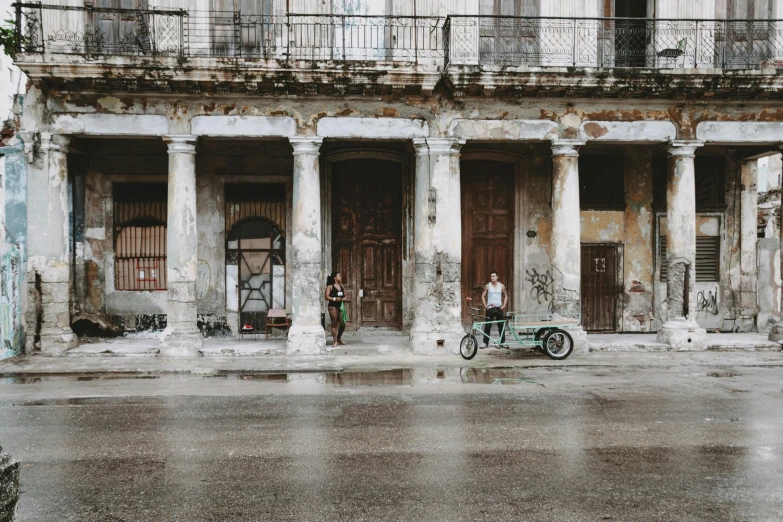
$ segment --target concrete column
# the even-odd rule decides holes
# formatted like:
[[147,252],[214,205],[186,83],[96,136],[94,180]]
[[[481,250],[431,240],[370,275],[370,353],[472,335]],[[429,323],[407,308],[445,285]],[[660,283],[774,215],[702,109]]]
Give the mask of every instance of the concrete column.
[[758,157],[742,161],[740,173],[742,190],[740,196],[740,293],[738,306],[736,312],[739,326],[741,331],[752,331],[756,326],[756,321],[759,311],[757,292],[758,271],[757,254],[758,210]]
[[28,303],[28,324],[34,327],[28,331],[28,351],[37,337],[42,354],[62,357],[68,349],[78,346],[78,342],[70,327],[70,265],[71,261],[70,242],[67,154],[69,137],[40,132],[37,154],[33,146],[35,135],[27,135],[26,148],[28,155],[28,232],[29,236],[28,283],[34,299]]
[[[783,323],[779,322],[770,330],[769,337],[769,340],[778,342],[783,341]],[[783,254],[783,217],[782,217],[779,229],[780,249]],[[783,197],[779,203],[780,216],[782,216],[783,216]],[[779,310],[783,311],[783,292],[781,292],[779,297],[781,301]],[[783,262],[781,262],[779,267],[780,273],[780,277],[783,278]],[[782,152],[783,150],[783,145],[779,145]]]
[[667,209],[666,232],[668,273],[667,296],[661,315],[665,320],[658,332],[658,341],[669,343],[675,350],[701,350],[706,348],[706,332],[694,321],[696,300],[695,287],[696,233],[695,190],[695,169],[694,165],[695,151],[703,143],[694,141],[674,141],[670,144],[667,183]]
[[294,150],[293,207],[292,211],[293,257],[290,264],[293,274],[292,303],[293,323],[288,335],[287,354],[316,354],[325,353],[325,334],[321,322],[321,308],[325,281],[322,268],[322,232],[319,154],[322,138],[306,136],[298,136],[289,138]]
[[414,318],[410,334],[412,350],[416,353],[431,354],[447,351],[458,354],[460,341],[465,333],[461,323],[461,262],[462,252],[461,235],[460,172],[459,153],[464,140],[449,138],[414,139],[416,159],[414,221],[415,281],[415,305]]
[[[553,215],[552,222],[551,256],[553,279],[553,295],[552,310],[554,314],[570,318],[581,314],[581,234],[578,159],[578,148],[583,145],[584,141],[565,139],[552,140],[553,167],[552,204]],[[587,337],[580,326],[568,330],[575,342],[575,351],[588,351]]]
[[196,177],[195,162],[197,137],[188,135],[174,135],[164,137],[164,141],[168,144],[169,161],[167,219],[167,284],[168,292],[167,327],[160,346],[160,356],[194,357],[199,355],[199,351],[203,344],[202,336],[197,326],[196,284],[197,268],[197,249],[198,243],[197,232]]

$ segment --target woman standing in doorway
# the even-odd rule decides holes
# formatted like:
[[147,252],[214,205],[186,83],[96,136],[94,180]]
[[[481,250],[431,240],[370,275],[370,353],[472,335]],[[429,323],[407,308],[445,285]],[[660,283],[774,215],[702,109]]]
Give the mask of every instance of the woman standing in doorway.
[[327,279],[327,284],[325,292],[325,297],[328,302],[328,310],[331,321],[331,330],[334,341],[333,346],[346,344],[340,339],[346,327],[346,315],[344,309],[345,291],[341,283],[342,281],[340,272],[333,272]]

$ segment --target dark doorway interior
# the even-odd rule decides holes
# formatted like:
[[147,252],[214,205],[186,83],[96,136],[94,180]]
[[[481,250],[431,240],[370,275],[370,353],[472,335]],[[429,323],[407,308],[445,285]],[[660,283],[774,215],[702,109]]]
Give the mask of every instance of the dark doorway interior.
[[341,272],[346,291],[348,312],[348,329],[374,327],[402,328],[401,258],[402,214],[402,164],[393,161],[374,159],[352,159],[336,162],[332,168],[333,234],[333,269]]
[[614,0],[615,15],[618,19],[615,23],[614,39],[615,55],[615,65],[619,67],[644,67],[646,63],[647,34],[648,36],[647,23],[644,19],[647,15],[647,0]]

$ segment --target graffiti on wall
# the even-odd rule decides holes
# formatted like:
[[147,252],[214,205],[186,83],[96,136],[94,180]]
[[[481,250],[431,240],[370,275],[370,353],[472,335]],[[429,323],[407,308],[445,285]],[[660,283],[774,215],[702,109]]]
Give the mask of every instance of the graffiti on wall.
[[530,294],[536,301],[539,305],[548,304],[548,309],[551,313],[553,303],[554,279],[550,271],[548,270],[540,274],[537,269],[534,268],[530,270],[526,270],[526,275],[525,280],[531,285]]
[[21,317],[20,274],[20,257],[19,250],[12,245],[5,249],[0,260],[0,340],[2,344],[0,348],[0,358],[13,356],[20,352],[22,338]]
[[209,298],[213,292],[213,288],[211,278],[211,268],[208,262],[199,258],[197,266],[196,291],[196,300],[199,302],[203,302],[209,299]]
[[714,291],[702,291],[698,292],[696,300],[696,312],[706,312],[714,315],[718,315],[717,290]]

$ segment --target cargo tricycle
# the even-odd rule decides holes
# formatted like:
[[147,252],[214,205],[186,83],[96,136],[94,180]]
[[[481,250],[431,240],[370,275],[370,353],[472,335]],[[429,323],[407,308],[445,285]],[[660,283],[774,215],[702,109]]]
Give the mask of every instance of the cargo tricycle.
[[[460,344],[460,353],[464,359],[469,360],[476,356],[479,348],[478,338],[491,346],[513,348],[533,348],[544,353],[552,359],[560,360],[564,359],[570,355],[574,345],[572,337],[564,328],[577,327],[581,324],[580,314],[567,315],[548,313],[528,313],[508,312],[502,320],[489,321],[483,320],[486,313],[479,308],[473,306],[472,299],[468,297],[467,306],[473,319],[471,330],[462,340]],[[497,338],[491,336],[484,333],[485,325],[498,325],[500,330]],[[501,343],[505,332],[505,342]]]

